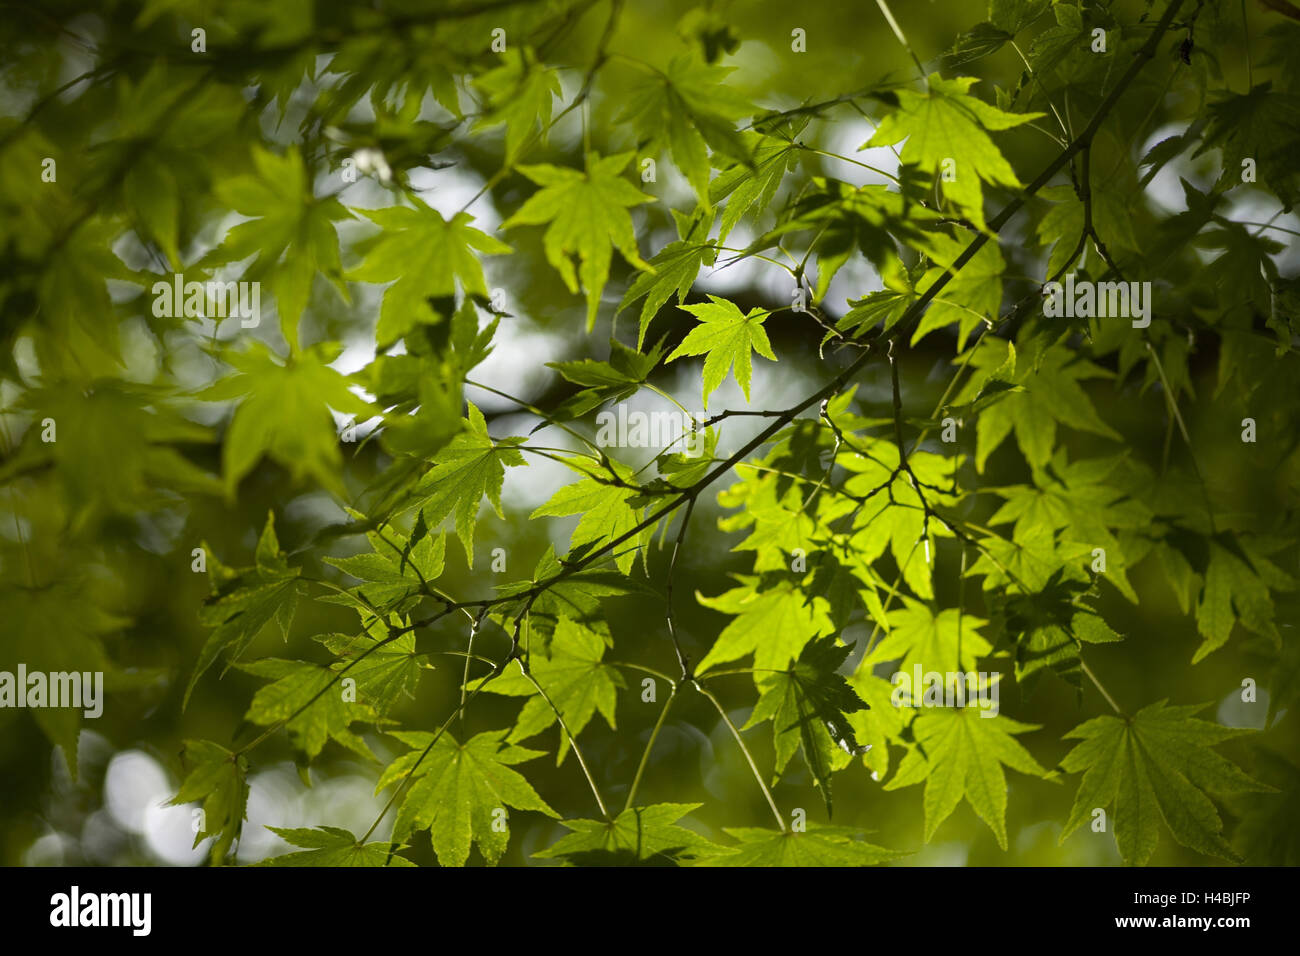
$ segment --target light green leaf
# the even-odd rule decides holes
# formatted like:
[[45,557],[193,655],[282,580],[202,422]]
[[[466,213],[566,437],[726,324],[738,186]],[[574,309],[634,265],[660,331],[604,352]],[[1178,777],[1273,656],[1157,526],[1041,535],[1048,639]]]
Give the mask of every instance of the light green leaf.
[[692,313],[701,324],[693,328],[668,358],[669,363],[683,356],[706,355],[703,373],[703,402],[707,410],[709,395],[717,389],[734,366],[734,376],[748,401],[750,395],[751,367],[751,350],[772,361],[777,360],[762,324],[771,313],[756,307],[744,315],[733,303],[710,294],[710,303],[680,306],[683,310]]
[[941,823],[951,815],[963,797],[991,829],[1003,851],[1008,847],[1005,820],[1007,793],[1003,764],[1028,775],[1047,777],[1048,773],[1012,735],[1037,729],[1036,725],[1021,723],[1001,715],[988,718],[989,711],[969,706],[931,708],[920,713],[911,724],[917,744],[906,754],[894,778],[884,786],[888,791],[924,782],[925,839],[928,843]]
[[393,849],[392,844],[380,842],[361,844],[351,832],[341,828],[326,826],[315,828],[284,828],[267,826],[267,828],[291,844],[304,850],[259,861],[258,866],[281,867],[380,867],[389,866],[410,867],[416,865],[402,857],[390,854]]
[[[546,164],[521,166],[518,170],[542,188],[502,225],[503,230],[522,225],[548,225],[543,241],[547,261],[556,269],[571,292],[579,292],[579,278],[586,293],[588,332],[594,325],[602,291],[609,274],[613,245],[633,267],[651,272],[653,268],[640,257],[628,208],[653,201],[654,197],[642,193],[619,175],[634,155],[630,152],[604,157],[588,153],[586,172]],[[571,258],[576,256],[580,265],[576,272]]]
[[[510,833],[493,825],[507,806],[559,817],[512,766],[541,756],[543,752],[504,743],[508,730],[482,732],[460,745],[450,733],[445,733],[433,743],[434,734],[423,732],[398,732],[393,735],[413,749],[388,768],[376,790],[413,774],[418,778],[408,791],[397,814],[392,840],[405,841],[414,830],[429,829],[434,850],[442,866],[463,866],[468,859],[472,843],[477,845],[487,863],[495,865],[507,849]],[[418,765],[414,763],[432,745]]]
[[922,93],[904,88],[897,91],[899,108],[886,116],[864,147],[888,146],[906,140],[901,152],[902,162],[919,164],[928,173],[938,176],[945,159],[953,164],[954,178],[942,182],[945,195],[979,228],[985,228],[982,182],[1014,189],[1021,185],[1015,173],[986,131],[1001,131],[1030,122],[1045,114],[1005,112],[970,94],[969,90],[978,80],[972,76],[945,79],[936,73],[929,76],[927,92]]
[[625,809],[610,821],[582,819],[564,820],[561,824],[574,832],[532,856],[542,859],[560,859],[574,865],[665,865],[715,849],[715,845],[695,832],[678,825],[678,821],[701,804],[659,804]]

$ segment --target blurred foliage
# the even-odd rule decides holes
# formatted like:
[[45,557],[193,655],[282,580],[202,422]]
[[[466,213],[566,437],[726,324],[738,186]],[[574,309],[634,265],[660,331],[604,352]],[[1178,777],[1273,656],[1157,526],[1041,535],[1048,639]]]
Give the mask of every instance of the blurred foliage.
[[[3,4],[0,316],[0,672],[103,672],[103,716],[62,708],[0,707],[0,862],[380,864],[1029,865],[1297,863],[1300,382],[1295,200],[1300,197],[1300,26],[1281,5],[1205,0],[899,0],[871,5],[605,0],[145,0]],[[1045,283],[1148,282],[1149,326],[1115,315],[1044,316]],[[958,688],[893,680],[955,669],[972,706],[941,706]],[[637,437],[647,412],[681,427]]]

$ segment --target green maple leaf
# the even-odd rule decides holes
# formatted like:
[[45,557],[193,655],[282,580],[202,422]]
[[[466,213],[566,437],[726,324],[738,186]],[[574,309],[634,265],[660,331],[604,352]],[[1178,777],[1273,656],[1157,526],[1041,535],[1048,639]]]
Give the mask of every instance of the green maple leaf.
[[1034,485],[990,489],[1007,500],[987,522],[990,526],[1014,521],[1013,537],[1018,541],[1028,540],[1039,529],[1063,530],[1065,540],[1105,549],[1107,578],[1130,600],[1136,602],[1137,596],[1128,580],[1126,557],[1114,532],[1120,530],[1135,531],[1149,527],[1154,516],[1150,509],[1116,485],[1115,472],[1124,460],[1120,457],[1090,459],[1068,463],[1063,450],[1058,450],[1048,467],[1033,471]]
[[528,138],[536,130],[540,128],[543,145],[550,125],[554,98],[562,93],[558,72],[532,60],[531,50],[511,46],[504,52],[502,64],[475,77],[474,86],[487,95],[489,108],[473,126],[476,131],[505,123],[505,162],[508,167],[515,162]]
[[1204,639],[1193,656],[1193,663],[1197,663],[1226,643],[1238,619],[1249,629],[1261,635],[1277,638],[1273,604],[1268,587],[1247,561],[1219,542],[1212,540],[1209,544],[1209,557],[1204,586],[1196,608],[1198,630]]
[[[343,678],[355,681],[356,700],[380,715],[385,714],[403,698],[412,698],[423,669],[432,669],[427,656],[417,653],[415,635],[412,630],[395,637],[382,621],[373,618],[364,633],[359,635],[329,634],[315,638],[339,659],[331,666]],[[400,615],[391,615],[388,624],[396,632],[408,624]]]
[[383,231],[370,244],[362,264],[348,276],[352,279],[371,283],[392,282],[384,293],[376,335],[378,348],[385,348],[420,323],[431,324],[446,320],[429,305],[429,299],[455,296],[457,279],[465,293],[485,297],[489,294],[477,252],[497,256],[511,251],[510,247],[470,225],[474,217],[462,211],[449,220],[416,198],[414,208],[396,207],[363,211]]
[[[637,488],[633,469],[611,460],[610,466],[622,484],[613,483],[606,470],[587,458],[565,459],[565,464],[576,471],[590,476],[578,482],[560,487],[548,502],[534,510],[529,517],[582,515],[571,536],[570,549],[595,549],[620,538],[640,524],[644,516],[644,499]],[[623,543],[615,557],[616,565],[622,573],[629,574],[637,555],[637,551],[648,543],[652,528],[646,528],[638,535]]]
[[[0,667],[13,682],[19,665],[25,663],[28,673],[104,672],[105,691],[121,689],[122,675],[110,662],[102,638],[129,625],[130,621],[101,605],[96,582],[84,572],[74,572],[34,588],[22,585],[0,587],[0,620],[5,621],[0,641]],[[74,780],[78,773],[78,740],[84,717],[83,707],[32,707],[29,712],[49,741],[61,749]],[[160,676],[155,672],[149,675],[150,681]],[[10,697],[5,706],[14,706]]]
[[693,239],[689,236],[669,244],[648,261],[652,271],[638,273],[617,308],[621,312],[640,299],[644,299],[640,313],[637,345],[638,349],[642,347],[649,324],[662,306],[675,294],[678,302],[683,302],[703,265],[712,265],[716,259],[717,247],[713,242]]
[[347,497],[340,475],[342,460],[337,432],[329,409],[364,420],[376,412],[372,406],[350,391],[348,377],[329,367],[342,348],[318,346],[292,355],[285,363],[278,362],[268,347],[256,341],[243,352],[225,352],[222,357],[237,369],[236,374],[223,378],[197,395],[203,402],[241,399],[223,440],[222,461],[226,494],[233,498],[239,483],[265,453],[288,469],[296,481],[309,475],[340,497]]
[[291,844],[304,850],[259,861],[256,866],[287,867],[380,867],[389,866],[410,867],[416,865],[399,856],[391,855],[394,848],[391,844],[380,842],[361,844],[349,830],[325,825],[317,828],[284,828],[267,826],[267,828]]
[[[768,138],[745,132],[746,150],[752,151],[753,164],[739,163],[720,173],[712,182],[710,188],[710,199],[713,204],[727,198],[719,226],[718,243],[723,244],[731,231],[752,208],[759,214],[770,207],[786,173],[796,167],[801,150],[798,144],[783,138]],[[787,134],[792,138],[799,135],[809,124],[805,118],[791,123]]]
[[[491,617],[508,630],[512,629],[514,617],[526,611],[528,615],[529,636],[534,650],[547,645],[559,620],[564,617],[592,628],[601,628],[605,619],[601,602],[610,597],[650,593],[647,589],[616,570],[590,569],[570,573],[562,580],[553,580],[564,569],[552,548],[548,548],[536,565],[531,579],[524,579],[497,586],[502,597],[522,595],[518,600],[501,604]],[[551,581],[550,586],[538,591],[536,585],[544,581]]]
[[212,555],[208,554],[209,574],[213,584],[213,592],[199,612],[200,623],[213,629],[201,651],[186,688],[182,706],[186,706],[198,680],[223,652],[234,658],[242,653],[269,622],[274,621],[283,638],[287,636],[302,588],[299,569],[289,567],[279,546],[271,511],[260,536],[255,554],[255,567],[239,572],[226,568]]
[[[910,676],[917,665],[923,673],[930,670],[967,672],[977,670],[977,659],[990,653],[993,647],[977,632],[989,622],[968,613],[961,613],[956,607],[937,610],[928,604],[903,596],[904,606],[888,613],[888,633],[862,662],[867,667],[883,661],[898,661],[898,670]],[[913,691],[919,697],[919,688]]]
[[563,826],[574,831],[533,856],[542,859],[560,859],[574,865],[670,865],[682,858],[709,852],[716,846],[700,835],[676,823],[702,804],[658,804],[644,807],[628,807],[611,820],[574,819],[561,821]]
[[342,275],[335,221],[353,218],[335,197],[319,198],[313,195],[307,169],[296,146],[289,149],[282,157],[256,146],[253,151],[254,173],[218,181],[215,189],[219,200],[241,214],[253,218],[232,228],[223,242],[206,261],[214,265],[243,260],[254,254],[257,258],[244,274],[246,280],[259,281],[266,276],[276,297],[282,333],[296,349],[298,321],[307,304],[315,274],[322,273],[333,282],[346,301],[348,294]]
[[324,561],[362,582],[354,589],[360,600],[349,595],[329,595],[320,599],[365,609],[405,611],[426,593],[426,586],[442,575],[445,562],[445,535],[428,533],[422,520],[417,520],[416,530],[409,539],[393,526],[387,525],[380,531],[369,531],[366,536],[373,550],[344,558],[325,557]]
[[1110,373],[1064,346],[1054,345],[1042,352],[1036,367],[1023,364],[1019,367],[1006,368],[1012,353],[1009,344],[985,339],[970,358],[971,365],[984,373],[973,375],[956,399],[957,403],[971,401],[988,379],[993,376],[1022,387],[1024,391],[1009,391],[999,401],[984,408],[977,420],[976,468],[981,472],[988,457],[1013,430],[1022,453],[1032,467],[1042,467],[1050,461],[1055,450],[1057,424],[1120,441],[1123,437],[1101,419],[1080,383],[1088,378],[1109,377]]
[[753,653],[755,670],[783,670],[797,658],[807,643],[817,636],[829,633],[833,626],[826,610],[828,604],[821,597],[810,598],[790,581],[778,581],[774,586],[761,588],[757,578],[741,578],[742,585],[711,599],[696,592],[697,600],[704,606],[736,616],[721,633],[710,650],[695,668],[698,674],[718,664],[738,659]]
[[905,756],[895,776],[883,787],[888,791],[924,782],[925,839],[928,843],[940,825],[954,811],[963,797],[992,830],[1002,850],[1008,849],[1005,822],[1007,791],[1003,765],[1029,775],[1046,777],[1050,775],[1012,735],[1038,729],[1036,725],[1025,724],[1000,715],[991,718],[983,716],[989,711],[967,706],[926,709],[915,718],[911,727],[917,743]]
[[1039,671],[1049,667],[1072,684],[1078,685],[1080,676],[1080,643],[1114,643],[1123,639],[1096,612],[1075,603],[1079,595],[1088,589],[1088,583],[1066,578],[1061,568],[1040,589],[1027,594],[995,595],[992,601],[1015,652],[1015,673],[1017,682],[1027,685]]
[[[73,523],[82,527],[108,515],[131,515],[165,505],[173,492],[221,494],[222,486],[215,476],[194,465],[180,450],[182,443],[208,444],[214,439],[210,430],[187,420],[169,405],[170,394],[162,388],[104,379],[82,388],[57,387],[32,389],[22,394],[22,406],[59,422],[57,442],[26,441],[0,466],[0,482],[30,471],[54,466],[73,511]],[[27,434],[35,440],[38,429]]]
[[1216,147],[1223,151],[1222,170],[1217,186],[1221,188],[1229,188],[1242,182],[1243,160],[1252,158],[1258,166],[1256,174],[1260,182],[1267,182],[1287,207],[1300,200],[1300,184],[1294,170],[1294,156],[1300,140],[1296,132],[1300,119],[1300,97],[1291,91],[1274,89],[1272,80],[1254,85],[1245,95],[1220,90],[1207,108],[1208,121],[1201,145],[1193,155],[1198,156]]
[[196,831],[192,846],[196,848],[203,839],[215,837],[208,853],[213,864],[219,864],[224,860],[234,840],[238,837],[245,817],[249,788],[247,781],[247,760],[242,754],[230,751],[213,742],[200,740],[185,740],[183,750],[183,763],[189,769],[176,795],[170,802],[172,806],[201,801],[203,826]]
[[[1071,185],[1045,187],[1037,197],[1054,202],[1035,228],[1039,245],[1052,247],[1047,267],[1047,275],[1055,275],[1064,270],[1078,246],[1078,240],[1084,229],[1085,205]],[[1139,249],[1138,242],[1134,231],[1132,209],[1138,198],[1121,184],[1108,182],[1105,189],[1095,188],[1090,195],[1094,225],[1099,234],[1106,237],[1107,246],[1114,249]]]
[[[876,561],[888,548],[909,587],[921,598],[933,598],[934,538],[951,534],[940,522],[932,520],[927,525],[920,495],[906,472],[898,470],[899,456],[897,446],[882,439],[861,447],[862,451],[841,451],[835,462],[853,474],[844,484],[845,491],[865,499],[853,518],[853,534],[851,544],[858,559],[867,564]],[[925,499],[933,507],[952,507],[958,501],[957,496],[940,490],[954,486],[955,469],[960,466],[960,458],[913,451],[908,457],[909,467],[924,484]]]
[[858,754],[859,748],[846,715],[868,708],[838,671],[852,648],[839,644],[834,634],[808,642],[791,668],[759,678],[760,698],[743,730],[769,719],[773,722],[775,755],[774,778],[779,777],[796,749],[800,748],[816,785],[821,789],[829,817],[831,813],[831,774],[837,746],[852,754]]
[[1072,810],[1059,839],[1063,841],[1081,825],[1092,820],[1094,809],[1114,806],[1113,827],[1119,852],[1127,864],[1145,865],[1157,847],[1161,819],[1179,844],[1204,854],[1235,861],[1240,860],[1221,834],[1223,821],[1206,793],[1235,794],[1266,791],[1270,788],[1250,778],[1235,765],[1212,750],[1217,744],[1255,732],[1247,728],[1226,728],[1193,716],[1210,705],[1168,706],[1165,699],[1139,710],[1133,717],[1101,716],[1082,723],[1063,736],[1082,741],[1061,760],[1061,768],[1069,773],[1083,772]]
[[903,162],[919,164],[926,171],[937,175],[944,160],[955,162],[955,178],[942,183],[945,194],[981,230],[985,225],[981,182],[1013,189],[1021,185],[1015,173],[986,131],[1004,130],[1030,122],[1044,115],[1040,113],[1007,113],[968,93],[977,80],[973,77],[942,78],[939,74],[930,74],[926,93],[905,89],[897,90],[898,108],[887,116],[863,148],[892,145],[906,139],[901,155]]
[[[586,172],[545,164],[519,166],[519,171],[542,188],[500,227],[506,229],[521,225],[548,225],[542,241],[548,262],[557,270],[571,293],[579,292],[579,278],[586,293],[588,332],[593,327],[602,291],[609,274],[613,248],[617,248],[627,262],[639,269],[652,270],[639,255],[629,208],[655,199],[640,192],[619,175],[634,155],[628,152],[602,158],[594,153],[586,155]],[[571,256],[576,256],[580,264],[576,272]]]
[[744,315],[733,303],[710,294],[708,303],[680,306],[683,310],[691,313],[699,322],[669,356],[668,363],[684,356],[706,355],[703,372],[703,402],[706,410],[710,394],[718,388],[734,366],[734,375],[748,402],[752,372],[751,351],[773,361],[778,361],[762,325],[771,312],[756,308]]
[[[544,731],[555,723],[558,708],[569,731],[576,737],[598,711],[612,730],[616,727],[615,710],[618,690],[627,685],[618,669],[602,661],[607,647],[605,639],[593,631],[564,617],[559,617],[547,653],[535,653],[530,656],[529,668],[533,678],[544,690],[551,703],[538,694],[533,682],[515,668],[511,668],[499,677],[483,685],[486,692],[528,698],[506,742],[517,743]],[[560,733],[557,764],[563,761],[569,747],[569,735]],[[471,691],[483,682],[469,684]]]
[[516,446],[524,442],[522,438],[492,439],[488,432],[485,418],[475,405],[468,403],[467,426],[439,453],[437,463],[417,482],[410,495],[415,501],[402,510],[418,505],[426,527],[435,528],[447,517],[454,515],[456,531],[464,549],[468,564],[473,567],[473,536],[480,504],[485,494],[498,517],[504,517],[500,502],[505,467],[524,466],[526,462]]
[[[997,243],[986,243],[954,276],[932,301],[911,338],[911,344],[915,345],[930,331],[957,322],[959,327],[957,349],[963,349],[970,333],[981,323],[988,325],[998,316],[1002,301],[1002,275],[1005,270],[1005,263]],[[927,288],[950,270],[968,243],[940,234],[933,234],[926,243],[926,253],[937,265],[925,274],[922,287]]]
[[871,673],[869,667],[860,667],[849,679],[850,686],[868,704],[867,709],[848,714],[848,721],[863,746],[867,748],[862,761],[873,774],[873,779],[882,779],[888,774],[890,763],[889,743],[898,741],[905,727],[913,717],[913,711],[895,706],[894,693],[895,687],[888,681]]
[[782,831],[760,828],[724,828],[724,832],[739,842],[737,846],[722,847],[723,853],[702,857],[696,865],[734,867],[852,867],[876,865],[899,858],[905,854],[868,843],[860,839],[861,834],[850,827],[810,826],[805,832]]
[[610,360],[604,362],[588,359],[567,362],[547,363],[548,367],[555,368],[566,380],[578,385],[600,390],[603,400],[627,397],[645,382],[664,354],[660,343],[646,353],[630,348],[611,338]]
[[735,121],[753,113],[752,104],[725,81],[734,68],[706,64],[691,56],[676,56],[663,72],[646,73],[646,80],[631,91],[625,108],[616,121],[634,124],[648,149],[667,147],[678,167],[694,189],[706,210],[710,204],[709,176],[710,172],[709,147],[747,164],[751,160],[745,140],[735,129]]
[[365,702],[348,700],[337,674],[331,667],[310,662],[267,658],[235,665],[241,670],[274,681],[256,691],[244,719],[260,726],[275,726],[283,722],[296,746],[312,760],[319,754],[328,740],[332,739],[358,754],[371,759],[373,754],[363,740],[349,728],[356,721],[375,722],[378,715]]
[[1045,589],[1057,574],[1071,581],[1089,583],[1089,574],[1085,564],[1092,559],[1090,545],[1058,540],[1049,528],[1033,526],[1015,541],[996,536],[987,536],[980,539],[980,555],[967,573],[972,576],[984,576],[983,590],[989,591],[999,588],[1027,589],[1033,591]]
[[[508,848],[509,832],[495,825],[506,807],[540,812],[553,817],[559,817],[512,766],[541,756],[543,752],[504,743],[508,730],[483,732],[460,744],[447,732],[434,742],[434,734],[423,732],[393,732],[394,736],[413,749],[392,762],[381,777],[376,792],[394,781],[405,780],[413,774],[418,778],[410,788],[398,812],[391,839],[404,842],[414,830],[429,829],[434,850],[442,866],[463,866],[470,855],[471,843],[477,844],[485,860],[494,866]],[[432,742],[432,750],[419,759]]]

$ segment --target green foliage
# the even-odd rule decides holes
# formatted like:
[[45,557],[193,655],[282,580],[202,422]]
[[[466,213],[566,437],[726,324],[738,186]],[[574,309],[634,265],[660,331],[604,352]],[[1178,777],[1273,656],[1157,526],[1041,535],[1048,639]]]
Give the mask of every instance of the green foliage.
[[[67,811],[47,753],[56,746],[74,775],[100,772],[107,746],[159,755],[209,863],[287,866],[564,865],[847,866],[944,862],[951,842],[973,863],[1295,863],[1300,548],[1300,285],[1294,252],[1300,31],[1270,4],[1040,0],[869,5],[852,25],[813,4],[802,52],[771,4],[404,2],[400,4],[70,3],[4,23],[0,417],[1,672],[103,674],[104,708],[1,704],[2,764],[23,816],[0,840],[12,864],[54,825],[69,848],[93,806]],[[294,849],[260,851],[244,830],[263,773],[293,763],[305,788],[369,774],[365,799],[284,801],[268,828]],[[1149,313],[1048,312],[1043,293],[1066,278],[1142,294]],[[259,322],[187,314],[185,284],[257,283]],[[1037,825],[1062,827],[1059,847],[1026,838]],[[209,32],[202,54],[182,42],[198,24]]]
[[1091,817],[1094,808],[1114,806],[1114,833],[1124,859],[1140,865],[1147,862],[1156,848],[1162,819],[1178,842],[1202,853],[1231,860],[1239,859],[1221,835],[1222,819],[1206,793],[1235,794],[1268,789],[1209,748],[1250,731],[1227,728],[1194,717],[1205,705],[1169,706],[1162,700],[1140,710],[1129,720],[1106,715],[1086,721],[1063,736],[1083,741],[1065,756],[1060,765],[1069,773],[1084,772],[1071,814],[1061,834],[1062,841]]

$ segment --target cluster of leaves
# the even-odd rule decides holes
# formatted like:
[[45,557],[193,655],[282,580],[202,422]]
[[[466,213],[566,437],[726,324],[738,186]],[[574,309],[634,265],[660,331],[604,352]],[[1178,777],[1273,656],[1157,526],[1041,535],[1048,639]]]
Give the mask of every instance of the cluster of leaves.
[[[511,845],[509,811],[558,820],[567,832],[532,857],[572,864],[871,865],[903,856],[829,820],[836,777],[872,778],[887,792],[920,784],[926,842],[965,799],[1005,852],[1010,770],[1078,789],[1061,803],[1061,842],[1106,809],[1124,862],[1150,861],[1163,830],[1190,850],[1227,860],[1258,859],[1294,768],[1257,741],[1285,732],[1298,639],[1283,623],[1297,586],[1297,292],[1267,227],[1240,218],[1240,191],[1290,207],[1299,196],[1300,24],[1275,24],[1243,92],[1216,46],[1238,5],[1164,0],[1142,19],[1095,0],[995,0],[930,71],[771,113],[715,61],[740,40],[696,10],[679,23],[681,51],[659,64],[635,57],[623,3],[411,4],[409,14],[229,0],[207,24],[202,55],[178,45],[208,4],[146,2],[125,29],[104,25],[103,55],[68,97],[50,48],[17,58],[36,93],[0,133],[7,169],[40,171],[56,155],[58,178],[36,188],[16,174],[0,185],[7,213],[3,389],[8,436],[0,475],[14,508],[16,537],[3,540],[1,668],[107,671],[116,694],[154,679],[115,639],[133,626],[112,586],[105,529],[144,516],[233,506],[276,466],[282,488],[323,492],[347,515],[285,553],[275,527],[289,495],[279,494],[243,568],[201,547],[212,591],[197,613],[205,632],[178,706],[231,667],[262,681],[242,718],[257,730],[239,747],[187,739],[177,804],[201,804],[211,862],[232,862],[246,818],[253,750],[282,731],[305,766],[336,746],[376,764],[383,812],[364,836],[335,826],[272,829],[296,849],[265,865],[408,865],[425,840],[440,865],[501,861]],[[1116,623],[1161,576],[1200,636],[1196,665],[1248,632],[1271,661],[1269,735],[1227,728],[1167,699],[1127,712],[1088,666],[1095,647],[1142,640]],[[543,408],[490,387],[567,443],[562,449],[506,434],[465,395],[515,303],[553,277],[571,298],[577,328],[611,334],[608,357],[553,362],[561,392]],[[697,424],[703,455],[665,445],[640,469],[592,437],[594,416],[641,393],[664,394],[677,363],[700,368],[700,400],[758,395],[763,372],[796,373],[777,329],[821,344],[808,396],[790,408],[729,408]],[[689,695],[706,701],[742,751],[775,826],[739,828],[700,804],[636,802],[661,728]],[[474,567],[483,506],[504,519],[503,487],[538,455],[577,474],[528,518],[573,519],[569,547],[490,595],[453,594],[452,566]],[[695,600],[725,618],[697,661],[673,614],[680,556],[711,495],[743,566],[730,589]],[[1250,469],[1279,476],[1282,513],[1218,488],[1184,415],[1217,355],[1215,401],[1268,439],[1243,446]],[[278,319],[249,334],[238,322],[159,315],[149,289],[183,270],[186,280],[259,282]],[[1142,330],[1111,318],[1046,319],[1039,287],[1070,272],[1083,281],[1144,281],[1158,289],[1158,320]],[[611,599],[649,594],[668,608],[657,656],[629,661],[607,615]],[[895,150],[884,184],[845,181],[846,161],[813,143],[858,114],[876,123],[863,148]],[[986,704],[1014,687],[1023,703],[1042,684],[1102,713],[1045,733]],[[768,303],[696,291],[725,258],[771,271],[797,295]],[[619,734],[618,711],[637,674],[671,689],[643,750]],[[1164,216],[1143,195],[1162,169],[1206,155],[1222,170],[1204,190],[1184,178],[1185,210]],[[609,805],[581,744],[602,733],[637,766],[623,809]],[[439,654],[460,672],[440,726],[414,728],[402,717]],[[528,765],[549,753],[588,784],[598,816],[539,793]],[[918,410],[907,357],[924,346],[949,353],[952,373],[933,411]],[[887,674],[970,674],[968,706],[926,706]],[[486,167],[482,192],[458,209],[418,186],[422,175],[454,166]],[[816,786],[829,822],[791,825],[772,794],[778,781]],[[481,694],[523,699],[511,725],[470,733],[463,720]],[[556,53],[560,24],[604,9],[586,57]],[[262,654],[263,638],[309,631],[320,649],[307,660]],[[44,712],[40,727],[74,759],[79,722]],[[1019,82],[990,86],[974,73],[1014,47]],[[748,723],[737,728],[718,695],[751,678]],[[1105,388],[1157,414],[1106,418],[1094,398]],[[681,174],[684,198],[673,208],[642,158]],[[1213,748],[1249,735],[1233,756],[1270,766],[1263,783]],[[346,458],[339,428],[364,431],[368,466]],[[472,211],[484,195],[512,208],[495,230]],[[1155,116],[1186,128],[1140,155]],[[1215,797],[1232,799],[1242,839],[1229,842]],[[370,350],[359,368],[339,360],[357,332]],[[745,730],[771,724],[770,768],[759,768],[760,737]],[[622,313],[636,315],[635,345],[617,336]],[[136,58],[140,37],[176,55]],[[347,614],[348,625],[318,628],[324,613]],[[765,427],[728,435],[748,414]],[[388,838],[369,840],[393,810]]]

